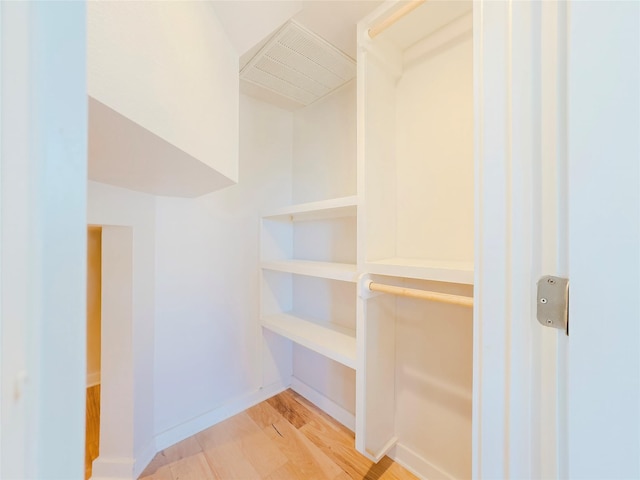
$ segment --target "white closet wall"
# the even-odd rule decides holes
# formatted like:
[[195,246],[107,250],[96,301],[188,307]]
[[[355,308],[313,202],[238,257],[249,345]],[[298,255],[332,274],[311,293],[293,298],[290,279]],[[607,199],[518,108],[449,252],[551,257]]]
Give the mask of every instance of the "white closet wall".
[[[468,35],[406,68],[397,86],[397,158],[411,159],[397,164],[397,233],[397,256],[404,258],[437,258],[471,263],[473,259],[473,77],[472,38]],[[469,478],[471,474],[472,325],[472,309],[403,298],[397,298],[396,318],[396,431],[401,444],[415,452],[455,478]],[[445,288],[447,293],[473,296],[472,286],[449,283]],[[406,280],[406,286],[428,290],[443,289],[435,282]]]
[[356,82],[352,81],[318,102],[294,112],[292,199],[294,204],[356,195]]
[[242,410],[262,385],[262,333],[257,321],[259,317],[259,215],[263,208],[273,208],[290,202],[292,113],[246,96],[240,96],[240,182],[232,187],[195,199],[181,199],[158,197],[156,219],[156,327],[155,350],[155,428],[160,449],[212,425],[236,408]]
[[396,256],[404,258],[439,258],[454,261],[473,262],[473,194],[474,190],[473,153],[473,47],[470,33],[461,39],[406,65],[396,87],[396,156],[397,194]]
[[[415,454],[431,463],[439,470],[457,479],[471,478],[472,347],[473,339],[472,312],[470,308],[412,299],[398,298],[395,312],[396,332],[396,432],[402,449],[409,449]],[[406,280],[403,285],[413,288],[436,291],[443,289],[437,282]],[[473,287],[466,285],[446,284],[446,293],[473,296]]]

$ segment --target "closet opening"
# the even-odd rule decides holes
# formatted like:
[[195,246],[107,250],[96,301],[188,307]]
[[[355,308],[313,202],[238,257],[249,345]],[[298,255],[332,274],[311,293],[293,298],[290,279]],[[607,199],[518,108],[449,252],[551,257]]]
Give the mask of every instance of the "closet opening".
[[[88,325],[87,374],[97,385],[89,389],[87,397],[85,478],[106,478],[119,477],[131,471],[133,465],[123,464],[122,459],[131,457],[133,450],[133,412],[134,408],[133,383],[134,360],[133,353],[133,231],[132,227],[106,225],[98,226],[90,225],[88,229],[88,286],[87,321],[95,323]],[[96,316],[101,320],[98,328],[95,321]],[[95,374],[95,365],[99,365],[99,374]]]

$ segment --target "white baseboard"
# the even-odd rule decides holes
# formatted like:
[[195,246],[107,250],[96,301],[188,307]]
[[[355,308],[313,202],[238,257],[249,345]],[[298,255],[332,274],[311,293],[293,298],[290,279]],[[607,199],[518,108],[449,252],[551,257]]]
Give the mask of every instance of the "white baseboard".
[[101,374],[98,370],[98,372],[94,372],[90,373],[87,374],[87,388],[100,384],[101,380]]
[[276,383],[253,392],[231,400],[212,410],[159,434],[155,438],[155,444],[156,452],[160,451],[235,415],[285,390],[288,386],[280,383]]
[[453,476],[428,461],[422,456],[402,444],[397,444],[388,451],[388,456],[414,474],[420,478],[427,480],[456,480]]
[[296,392],[352,431],[355,431],[355,416],[341,406],[295,377],[291,377],[291,389]]
[[[390,447],[387,455],[395,461],[420,478],[427,480],[455,480],[455,478],[443,470],[429,462],[423,457],[409,448],[401,444],[396,444]],[[291,377],[291,388],[305,398],[349,429],[355,431],[355,416],[342,407],[311,387],[295,377]],[[395,438],[388,443],[395,443],[397,439]]]
[[[271,385],[232,400],[204,414],[157,435],[137,457],[135,461],[127,458],[108,458],[98,457],[94,462],[92,480],[132,480],[140,475],[158,452],[249,408],[279,393],[288,388],[292,389],[352,431],[355,429],[355,416],[322,394],[295,377],[291,377],[291,385],[286,385],[279,383]],[[456,480],[453,476],[437,466],[427,461],[424,457],[402,444],[397,444],[388,451],[388,456],[420,478],[427,480]]]
[[134,463],[133,472],[133,478],[137,479],[147,466],[148,466],[155,456],[158,450],[157,451],[155,440],[151,440],[143,450],[137,455]]
[[93,462],[91,480],[134,480],[134,463],[133,459],[127,458],[107,458],[100,456]]
[[94,461],[91,480],[132,480],[137,478],[149,464],[158,452],[255,405],[285,390],[289,385],[274,384],[232,400],[208,412],[164,432],[158,435],[137,455],[135,460],[127,458],[107,458],[99,457]]

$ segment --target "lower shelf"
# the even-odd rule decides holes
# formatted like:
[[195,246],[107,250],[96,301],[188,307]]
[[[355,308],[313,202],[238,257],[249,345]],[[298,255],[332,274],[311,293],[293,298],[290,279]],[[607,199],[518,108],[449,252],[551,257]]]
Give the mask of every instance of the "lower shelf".
[[353,330],[332,325],[321,325],[290,314],[283,313],[262,317],[262,326],[309,349],[325,356],[348,367],[355,369],[356,361],[356,340]]

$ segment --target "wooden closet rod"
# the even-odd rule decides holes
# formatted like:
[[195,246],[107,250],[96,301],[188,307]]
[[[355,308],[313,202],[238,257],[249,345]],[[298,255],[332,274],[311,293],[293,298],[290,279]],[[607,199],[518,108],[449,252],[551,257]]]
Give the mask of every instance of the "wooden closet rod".
[[427,0],[411,0],[411,1],[392,13],[392,14],[375,25],[368,30],[369,37],[373,39],[387,28],[406,15],[424,3]]
[[374,282],[370,282],[368,286],[369,290],[379,292],[420,299],[471,307],[473,306],[473,298],[464,296],[446,294],[428,291],[395,286],[387,285]]

